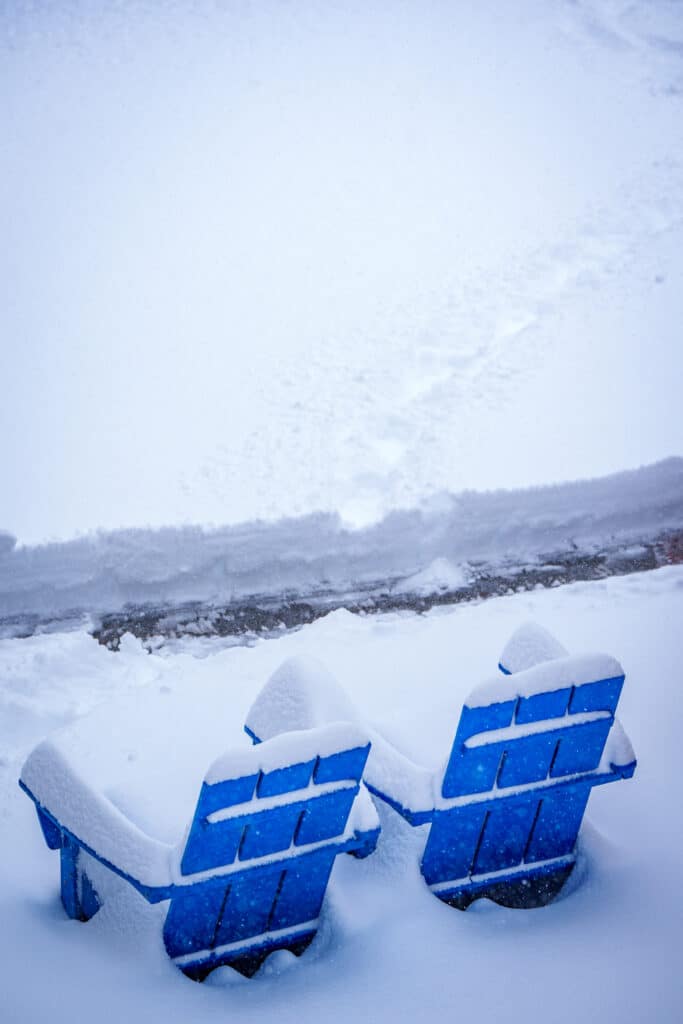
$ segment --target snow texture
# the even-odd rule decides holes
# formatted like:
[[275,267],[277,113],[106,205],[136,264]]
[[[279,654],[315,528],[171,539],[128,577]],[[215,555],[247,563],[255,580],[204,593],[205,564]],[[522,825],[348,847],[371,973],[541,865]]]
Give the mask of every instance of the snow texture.
[[336,721],[354,722],[358,720],[358,712],[332,675],[323,664],[315,659],[298,657],[287,659],[267,681],[248,713],[245,724],[249,731],[260,740],[266,740],[292,730],[310,729],[323,724]]
[[607,739],[599,770],[606,770],[613,765],[619,767],[633,764],[636,760],[634,749],[619,719],[615,717]]
[[439,591],[454,590],[466,586],[468,579],[467,574],[461,566],[454,565],[443,557],[438,557],[424,569],[403,580],[397,585],[396,589],[407,593],[420,595],[438,593]]
[[499,660],[500,667],[509,674],[520,672],[546,661],[564,657],[569,653],[552,634],[536,623],[529,622],[522,625],[515,631],[505,646]]

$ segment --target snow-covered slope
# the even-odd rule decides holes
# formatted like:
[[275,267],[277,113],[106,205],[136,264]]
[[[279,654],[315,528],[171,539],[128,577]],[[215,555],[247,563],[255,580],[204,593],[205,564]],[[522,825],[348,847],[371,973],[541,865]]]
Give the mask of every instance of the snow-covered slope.
[[[247,648],[204,643],[200,659],[186,650],[150,655],[130,636],[117,655],[81,631],[0,641],[0,964],[0,1015],[7,1024],[72,1021],[82,1011],[100,1021],[265,1022],[453,1020],[573,1023],[579,1021],[679,1023],[683,1012],[679,938],[683,907],[679,878],[683,812],[677,790],[680,755],[680,623],[683,612],[683,567],[669,567],[655,572],[511,596],[426,614],[359,617],[340,610],[297,632]],[[165,905],[151,906],[125,887],[86,925],[66,919],[59,903],[57,854],[46,851],[31,803],[16,785],[24,757],[51,729],[99,706],[97,720],[106,722],[105,699],[116,697],[131,708],[195,697],[194,729],[204,709],[222,708],[226,750],[250,747],[241,727],[248,709],[269,675],[289,656],[318,657],[331,669],[369,724],[417,762],[435,767],[446,758],[463,700],[473,686],[493,673],[502,648],[515,627],[532,618],[556,635],[574,653],[601,649],[617,657],[627,673],[619,711],[640,762],[634,780],[592,793],[582,836],[582,865],[566,897],[542,910],[512,911],[483,902],[463,914],[437,901],[426,888],[417,869],[423,838],[385,808],[379,851],[364,862],[342,858],[335,867],[318,937],[300,961],[279,955],[248,983],[224,971],[202,986],[186,980],[166,958],[160,935]],[[147,770],[163,773],[163,744],[157,736],[158,763]],[[141,736],[132,728],[131,751]]]
[[29,544],[101,528],[236,523],[328,512],[358,527],[444,491],[520,487],[603,475],[681,453],[683,178],[683,16],[676,0],[549,0],[400,3],[240,3],[73,0],[67,4],[0,4],[0,129],[3,141],[0,271],[2,389],[0,403],[1,525]]

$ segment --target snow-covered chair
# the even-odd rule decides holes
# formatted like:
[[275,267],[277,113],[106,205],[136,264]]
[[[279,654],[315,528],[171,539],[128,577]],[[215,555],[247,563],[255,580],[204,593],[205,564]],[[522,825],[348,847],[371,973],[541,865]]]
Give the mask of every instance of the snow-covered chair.
[[[614,715],[625,676],[617,660],[603,654],[571,657],[551,634],[531,623],[516,632],[500,658],[502,675],[475,688],[463,708],[447,766],[435,772],[411,761],[373,729],[365,727],[373,745],[362,778],[369,791],[395,809],[413,826],[430,825],[421,865],[423,875],[435,896],[463,910],[474,900],[483,896],[513,908],[545,905],[557,895],[574,867],[579,829],[592,786],[632,776],[636,763],[632,748]],[[245,728],[252,738],[268,739],[282,731],[341,717],[358,720],[358,714],[334,679],[318,667],[292,661],[285,664],[270,678],[248,714]]]
[[577,838],[592,787],[632,776],[636,765],[633,750],[615,714],[624,679],[623,669],[615,659],[604,654],[570,656],[548,632],[532,624],[518,630],[503,652],[499,665],[504,675],[476,687],[464,704],[446,769],[426,781],[422,769],[407,770],[401,762],[393,771],[391,757],[382,765],[369,764],[366,770],[367,787],[414,825],[431,824],[420,868],[433,893],[446,902],[463,910],[481,896],[510,907],[542,906],[556,897],[574,867]]
[[[63,729],[39,745],[24,764],[20,784],[34,802],[48,847],[61,850],[61,898],[69,917],[87,921],[99,909],[113,873],[125,879],[151,903],[170,900],[163,933],[167,953],[188,976],[201,981],[216,966],[229,965],[250,977],[272,951],[285,948],[299,955],[313,938],[334,859],[343,851],[366,857],[374,848],[380,828],[369,794],[358,788],[370,747],[366,734],[357,726],[343,722],[284,734],[270,742],[229,753],[213,762],[199,788],[190,772],[189,783],[174,764],[182,754],[170,740],[165,765],[149,758],[137,773],[125,731],[109,723],[111,734],[103,731],[108,719],[101,712]],[[193,788],[195,809],[182,821]],[[174,773],[179,792],[173,801]]]

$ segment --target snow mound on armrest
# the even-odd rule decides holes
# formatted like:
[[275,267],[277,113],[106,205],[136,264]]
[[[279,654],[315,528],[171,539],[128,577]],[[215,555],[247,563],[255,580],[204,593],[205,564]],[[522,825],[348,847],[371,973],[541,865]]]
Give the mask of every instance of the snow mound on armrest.
[[372,790],[394,802],[410,814],[418,814],[430,811],[435,805],[437,789],[435,775],[431,770],[412,761],[376,732],[370,731],[372,745],[365,772],[365,780]]
[[608,770],[611,765],[620,768],[635,764],[636,756],[632,745],[619,719],[615,718],[612,724],[603,753],[602,762],[603,769]]
[[35,748],[24,765],[21,780],[35,798],[61,825],[103,858],[144,885],[165,886],[171,883],[171,861],[172,847],[148,835],[132,822],[103,794],[88,784],[57,744],[48,739]]

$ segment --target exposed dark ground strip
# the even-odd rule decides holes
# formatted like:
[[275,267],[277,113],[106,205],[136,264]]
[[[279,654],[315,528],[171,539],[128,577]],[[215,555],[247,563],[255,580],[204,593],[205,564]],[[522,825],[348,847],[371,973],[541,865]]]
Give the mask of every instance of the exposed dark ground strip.
[[[467,584],[457,588],[418,594],[398,591],[400,580],[381,580],[342,592],[320,589],[304,594],[287,593],[255,595],[224,604],[193,602],[182,604],[128,605],[119,611],[90,617],[96,622],[91,631],[100,644],[117,651],[122,635],[130,633],[156,647],[158,642],[186,637],[234,637],[237,642],[248,643],[250,638],[277,635],[310,623],[334,610],[343,608],[353,613],[368,614],[396,611],[426,612],[432,608],[500,596],[513,592],[552,587],[576,581],[587,581],[651,570],[667,565],[683,563],[683,534],[682,530],[663,532],[654,538],[606,543],[600,552],[578,550],[541,556],[530,563],[516,564],[511,557],[506,564],[470,563],[467,567],[470,578]],[[38,633],[74,628],[82,624],[89,611],[80,609],[53,618],[36,615],[22,615],[0,619],[0,637],[27,637]]]

